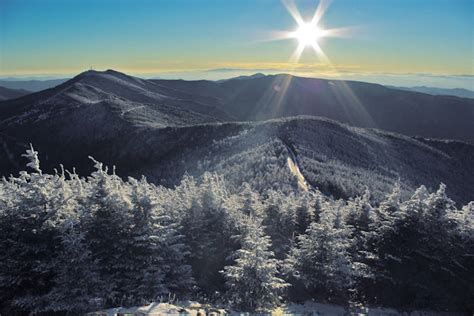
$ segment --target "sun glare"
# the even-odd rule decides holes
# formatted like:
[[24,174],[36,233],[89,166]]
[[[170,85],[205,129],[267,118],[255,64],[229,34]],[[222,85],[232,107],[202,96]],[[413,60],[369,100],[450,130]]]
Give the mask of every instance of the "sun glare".
[[314,25],[311,23],[306,23],[299,26],[299,27],[296,31],[292,33],[293,37],[294,37],[298,40],[301,45],[308,46],[312,46],[317,43],[318,39],[323,36],[323,32],[322,31],[319,27]]
[[342,37],[349,32],[349,28],[336,28],[330,29],[322,28],[320,23],[329,5],[330,0],[320,0],[318,5],[311,19],[305,21],[299,11],[294,1],[295,0],[282,0],[287,10],[293,18],[298,28],[294,31],[284,31],[274,32],[269,40],[298,39],[298,44],[290,58],[290,62],[297,64],[303,52],[307,48],[313,49],[320,61],[326,63],[330,63],[330,62],[320,45],[320,39],[324,37]]

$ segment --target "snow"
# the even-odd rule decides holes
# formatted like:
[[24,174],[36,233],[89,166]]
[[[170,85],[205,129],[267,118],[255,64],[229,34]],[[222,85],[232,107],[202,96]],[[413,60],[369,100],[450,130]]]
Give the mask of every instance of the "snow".
[[158,100],[171,98],[169,97],[157,92],[148,90],[144,86],[144,82],[136,78],[127,75],[127,80],[120,78],[115,75],[105,74],[100,74],[105,78],[117,84],[122,87],[130,89],[147,96]]
[[124,116],[125,114],[137,109],[144,108],[145,108],[144,104],[143,106],[138,106],[134,107],[124,110],[121,112],[121,116]]
[[[73,313],[121,305],[139,305],[147,299],[174,293],[180,297],[201,294],[194,289],[219,288],[208,301],[243,310],[274,310],[275,314],[295,315],[304,310],[320,314],[339,315],[345,314],[343,306],[318,305],[314,302],[298,305],[280,305],[279,290],[287,286],[279,275],[294,277],[304,286],[305,296],[346,303],[353,291],[366,291],[353,282],[353,275],[369,280],[383,268],[388,281],[378,293],[377,301],[389,306],[405,306],[394,298],[403,298],[405,289],[393,287],[393,282],[403,282],[410,288],[418,288],[414,296],[419,299],[427,298],[418,305],[459,310],[469,303],[462,295],[458,303],[456,295],[468,290],[469,270],[462,268],[470,263],[465,254],[472,236],[472,203],[460,212],[446,194],[446,187],[443,183],[434,194],[422,186],[407,200],[401,200],[399,183],[379,205],[372,204],[369,189],[359,198],[337,201],[325,198],[316,188],[311,193],[271,191],[265,197],[246,183],[234,192],[221,175],[206,173],[199,181],[187,175],[175,189],[154,186],[146,181],[129,178],[123,181],[114,171],[109,175],[103,164],[93,159],[95,171],[86,178],[66,173],[42,174],[38,153],[31,146],[25,155],[34,173],[22,171],[19,176],[0,181],[0,237],[8,241],[0,243],[0,276],[14,301],[6,302],[12,306],[20,301],[25,312],[34,313],[60,311]],[[130,309],[120,308],[104,311],[104,315],[116,314],[121,311],[146,315],[157,309],[157,315],[171,315],[211,308],[194,302],[166,305],[162,302]],[[25,282],[41,282],[47,273],[51,273],[47,295],[36,296],[21,291]],[[407,269],[405,274],[398,272],[414,263],[429,263],[430,273],[441,276],[427,281]],[[289,175],[284,165],[288,155],[282,142],[274,141],[278,144],[283,170]],[[377,315],[397,314],[389,310],[365,309],[360,312],[365,315],[372,310]],[[289,286],[287,298],[302,295]],[[191,267],[185,257],[189,254],[199,263]],[[387,257],[403,259],[394,268]],[[221,240],[237,240],[236,245],[221,245]],[[192,273],[208,280],[193,283]],[[225,284],[215,277],[224,274]],[[213,266],[225,261],[223,269]],[[437,302],[431,297],[442,297],[443,301]],[[38,243],[31,243],[33,234]],[[415,239],[422,242],[405,243]]]
[[309,188],[307,183],[304,177],[300,171],[297,160],[297,158],[293,151],[287,146],[287,149],[290,154],[290,155],[287,159],[287,161],[288,167],[290,171],[297,179],[298,183],[298,187],[304,191],[308,191]]
[[144,315],[156,316],[161,315],[184,315],[197,316],[199,312],[201,315],[205,315],[205,310],[202,305],[194,302],[185,302],[179,303],[175,305],[168,303],[156,302],[151,303],[151,304],[139,307],[133,307],[127,308],[121,307],[108,309],[103,311],[93,312],[86,314],[89,316],[114,316],[119,314]]
[[[204,305],[191,301],[182,301],[175,304],[155,302],[145,306],[125,308],[121,307],[95,312],[88,313],[87,316],[113,316],[126,314],[137,316],[185,315],[196,316],[200,313],[200,315],[227,315],[231,316],[250,315],[258,315],[255,314],[212,307],[208,305]],[[325,315],[338,316],[344,316],[349,314],[348,310],[342,306],[330,304],[319,303],[311,301],[307,301],[302,304],[289,303],[281,306],[273,310],[267,314],[257,314],[260,315],[285,316],[299,316],[306,315],[321,316]],[[400,312],[394,309],[388,308],[375,307],[373,308],[362,308],[356,312],[358,314],[351,313],[351,315],[378,316],[399,316],[403,315],[418,316],[453,316],[459,314],[446,312],[420,311],[415,311],[410,313]]]
[[308,191],[308,186],[303,175],[301,173],[297,164],[289,157],[287,159],[288,166],[290,170],[291,173],[295,175],[298,181],[298,185],[302,190],[307,191]]

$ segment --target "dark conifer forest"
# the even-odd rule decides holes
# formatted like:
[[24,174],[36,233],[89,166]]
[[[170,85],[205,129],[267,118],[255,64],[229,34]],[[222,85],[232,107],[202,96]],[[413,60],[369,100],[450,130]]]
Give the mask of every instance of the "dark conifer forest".
[[26,154],[28,170],[0,181],[0,298],[2,314],[9,315],[29,313],[44,315],[59,314],[76,314],[117,306],[136,306],[159,300],[171,294],[181,299],[192,299],[246,311],[268,310],[283,302],[312,300],[349,306],[364,305],[394,307],[401,310],[427,309],[464,312],[473,311],[474,202],[459,206],[447,196],[444,183],[432,192],[422,185],[403,198],[399,182],[395,182],[388,194],[378,201],[373,200],[369,188],[357,197],[346,199],[330,198],[316,189],[287,192],[273,189],[255,190],[247,182],[238,187],[227,184],[222,176],[208,172],[198,179],[187,175],[173,189],[153,184],[143,177],[123,179],[116,175],[116,170],[90,158],[94,170],[89,176],[81,176],[60,166],[55,173],[42,173],[37,151],[32,148]]

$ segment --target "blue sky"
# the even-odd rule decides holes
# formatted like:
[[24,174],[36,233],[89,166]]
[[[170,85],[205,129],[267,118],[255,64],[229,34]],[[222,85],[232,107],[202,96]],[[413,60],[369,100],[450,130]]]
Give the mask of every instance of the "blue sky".
[[[74,74],[89,68],[102,69],[111,68],[146,76],[175,73],[202,73],[209,69],[224,68],[244,72],[287,72],[291,70],[313,76],[330,76],[335,74],[391,75],[422,74],[441,76],[474,75],[474,0],[332,0],[319,26],[326,28],[347,27],[349,31],[344,38],[322,38],[319,44],[333,66],[329,68],[311,49],[305,49],[297,66],[289,64],[289,59],[298,44],[296,39],[268,41],[273,31],[293,31],[296,27],[296,23],[281,2],[276,0],[116,0],[0,0],[0,76],[31,75],[53,75]],[[295,2],[305,20],[310,19],[319,1],[304,0]]]

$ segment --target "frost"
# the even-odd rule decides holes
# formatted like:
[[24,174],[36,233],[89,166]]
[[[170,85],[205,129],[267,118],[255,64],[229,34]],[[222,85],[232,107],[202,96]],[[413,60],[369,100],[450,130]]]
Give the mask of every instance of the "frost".
[[25,155],[24,153],[22,156],[27,158],[29,161],[26,166],[31,168],[37,172],[39,174],[41,174],[40,164],[38,156],[38,152],[34,150],[34,149],[31,143],[30,145],[30,149],[27,150]]
[[[245,182],[239,187],[230,186],[223,176],[208,172],[199,178],[185,176],[175,188],[167,188],[149,183],[145,178],[125,180],[91,157],[95,170],[86,178],[62,169],[54,174],[42,173],[37,153],[31,145],[25,156],[33,172],[22,171],[18,176],[0,180],[0,309],[22,313],[64,313],[77,314],[119,306],[150,306],[160,309],[157,298],[173,302],[177,299],[194,299],[241,311],[306,310],[308,306],[280,305],[286,300],[311,300],[345,306],[355,313],[361,306],[375,304],[402,307],[416,298],[416,308],[425,308],[459,310],[470,304],[469,291],[472,273],[473,201],[460,209],[447,195],[447,188],[443,183],[435,193],[422,186],[406,199],[402,198],[400,184],[396,182],[392,191],[379,203],[374,202],[370,190],[366,187],[363,195],[345,200],[334,200],[316,189],[288,191],[271,189],[261,193]],[[340,307],[321,306],[311,302],[311,308],[336,312]],[[276,142],[280,149],[285,153],[283,144]]]

